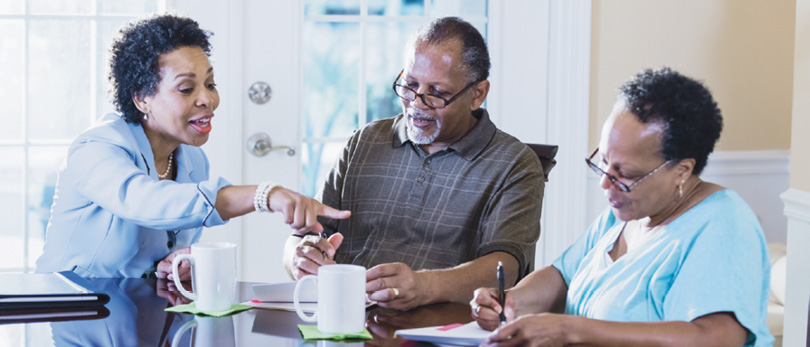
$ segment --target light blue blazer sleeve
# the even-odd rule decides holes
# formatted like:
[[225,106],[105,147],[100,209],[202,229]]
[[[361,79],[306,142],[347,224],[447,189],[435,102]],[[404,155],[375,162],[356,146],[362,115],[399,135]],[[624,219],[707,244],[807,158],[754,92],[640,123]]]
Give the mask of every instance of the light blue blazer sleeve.
[[157,176],[151,146],[141,126],[127,123],[117,115],[112,114],[104,117],[100,122],[77,137],[69,148],[65,162],[59,172],[43,254],[37,261],[37,273],[70,270],[86,277],[141,277],[154,269],[154,263],[174,251],[197,241],[203,228],[225,223],[215,209],[217,195],[220,189],[231,184],[222,178],[209,179],[209,163],[203,151],[197,147],[181,145],[175,150],[176,176],[175,181],[160,181]]
[[[224,223],[214,208],[218,190],[228,183],[221,179],[192,183],[179,183],[172,181],[158,181],[136,166],[126,152],[119,147],[109,143],[95,140],[81,143],[70,150],[67,159],[67,170],[76,173],[70,182],[78,193],[119,217],[145,227],[160,229],[183,229],[195,227],[218,225]],[[207,171],[207,158],[204,166]]]

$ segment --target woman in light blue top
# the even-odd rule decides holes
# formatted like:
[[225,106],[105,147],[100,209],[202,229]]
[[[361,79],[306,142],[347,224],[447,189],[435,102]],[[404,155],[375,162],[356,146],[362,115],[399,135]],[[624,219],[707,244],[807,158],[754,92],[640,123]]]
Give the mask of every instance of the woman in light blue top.
[[[115,103],[122,115],[110,114],[75,139],[59,174],[43,254],[37,261],[37,273],[70,270],[87,277],[145,277],[155,273],[162,279],[171,273],[171,261],[178,253],[187,253],[189,245],[197,241],[203,228],[224,224],[228,219],[256,211],[283,211],[287,223],[300,232],[322,231],[316,217],[322,215],[340,219],[349,217],[349,211],[338,211],[275,184],[234,186],[222,178],[209,178],[209,163],[200,146],[207,142],[219,99],[209,58],[210,50],[209,33],[200,29],[197,23],[191,19],[170,15],[162,15],[141,20],[124,28],[112,47],[110,79]],[[189,267],[185,263],[180,270],[181,280],[189,277]]]
[[[492,288],[479,288],[471,302],[474,316],[482,328],[495,331],[483,344],[495,346],[529,345],[534,346],[561,346],[571,344],[615,346],[770,346],[773,342],[765,321],[769,287],[769,259],[762,230],[753,212],[738,194],[698,178],[723,128],[720,112],[710,93],[703,85],[668,68],[645,71],[621,87],[619,99],[603,128],[599,146],[585,162],[601,177],[601,184],[610,205],[585,233],[550,266],[536,271],[509,290],[503,308],[498,302],[498,291]],[[502,310],[508,321],[502,326],[497,317]]]

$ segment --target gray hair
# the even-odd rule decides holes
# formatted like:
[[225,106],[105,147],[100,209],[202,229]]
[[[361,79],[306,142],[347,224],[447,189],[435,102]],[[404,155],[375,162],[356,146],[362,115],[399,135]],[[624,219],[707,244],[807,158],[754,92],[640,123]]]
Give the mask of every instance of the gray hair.
[[416,47],[417,43],[434,45],[439,44],[455,39],[459,40],[462,44],[462,64],[467,70],[467,79],[469,83],[486,80],[488,77],[491,64],[489,55],[485,40],[476,28],[469,23],[457,17],[444,17],[435,19],[421,27],[408,41],[406,48],[406,54]]

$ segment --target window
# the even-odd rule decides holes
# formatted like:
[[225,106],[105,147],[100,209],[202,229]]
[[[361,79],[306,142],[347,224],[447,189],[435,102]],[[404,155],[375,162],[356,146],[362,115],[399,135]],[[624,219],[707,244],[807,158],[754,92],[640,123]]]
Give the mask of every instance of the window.
[[4,105],[0,110],[0,175],[0,208],[4,225],[0,232],[0,272],[32,272],[42,249],[46,225],[49,218],[57,172],[72,139],[102,115],[115,110],[107,95],[107,51],[112,39],[123,24],[146,13],[165,11],[165,0],[110,1],[100,0],[5,0],[0,3],[0,79],[3,83],[0,104]]
[[325,176],[340,153],[347,138],[355,130],[372,121],[394,116],[402,112],[399,100],[390,87],[393,80],[402,68],[404,46],[409,36],[431,18],[447,16],[460,16],[472,24],[487,38],[488,0],[307,0],[303,10],[302,45],[303,88],[302,99],[302,175],[302,193],[313,196],[318,192]]

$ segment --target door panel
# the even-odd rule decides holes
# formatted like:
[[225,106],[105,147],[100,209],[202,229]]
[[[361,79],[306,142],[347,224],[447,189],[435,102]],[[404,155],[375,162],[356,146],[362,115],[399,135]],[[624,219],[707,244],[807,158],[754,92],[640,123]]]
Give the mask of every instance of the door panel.
[[[245,1],[244,13],[243,79],[241,101],[244,108],[244,121],[243,135],[244,140],[256,133],[267,133],[275,146],[289,146],[294,148],[295,154],[291,157],[286,149],[273,151],[259,158],[242,150],[245,156],[243,177],[246,184],[255,184],[265,181],[274,181],[298,192],[300,186],[299,177],[300,168],[299,111],[300,80],[298,45],[299,37],[298,18],[299,14],[298,1],[286,0],[268,1]],[[250,281],[275,282],[289,279],[281,264],[283,246],[291,230],[284,222],[281,214],[253,213],[244,217],[242,236],[242,279]],[[272,98],[261,106],[249,100],[247,90],[251,84],[258,81],[268,83],[272,90]]]

